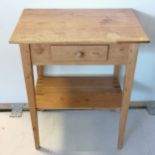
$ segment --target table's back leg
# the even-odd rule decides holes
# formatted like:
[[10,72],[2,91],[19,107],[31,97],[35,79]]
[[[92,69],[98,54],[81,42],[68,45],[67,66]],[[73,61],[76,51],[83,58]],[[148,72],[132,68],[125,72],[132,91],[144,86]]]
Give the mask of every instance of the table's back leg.
[[119,77],[120,71],[120,67],[122,66],[119,65],[115,65],[114,68],[114,77],[120,78]]
[[38,78],[42,78],[43,76],[43,68],[45,68],[41,65],[38,65],[37,68]]
[[130,105],[130,99],[132,87],[132,85],[134,77],[135,66],[137,57],[138,49],[138,45],[136,44],[131,44],[130,46],[128,60],[126,61],[128,61],[126,65],[126,72],[124,82],[123,93],[122,98],[122,102],[120,118],[119,129],[118,146],[119,150],[120,149],[123,147],[125,135],[125,130],[127,118],[129,105]]
[[36,103],[35,94],[34,81],[33,72],[33,68],[32,64],[31,59],[30,49],[28,44],[23,44],[25,45],[20,45],[20,47],[22,59],[24,73],[26,86],[28,99],[29,107],[31,118],[32,125],[34,137],[35,143],[35,147],[38,149],[40,147],[39,140],[38,121],[37,114]]

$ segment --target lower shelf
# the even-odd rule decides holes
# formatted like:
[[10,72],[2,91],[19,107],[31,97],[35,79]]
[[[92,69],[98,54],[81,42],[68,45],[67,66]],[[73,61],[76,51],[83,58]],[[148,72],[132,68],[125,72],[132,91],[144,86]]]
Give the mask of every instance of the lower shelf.
[[100,108],[120,108],[121,106],[121,102],[122,94],[118,79],[111,77],[45,77],[41,79],[38,79],[36,87],[36,105],[38,109],[81,109]]

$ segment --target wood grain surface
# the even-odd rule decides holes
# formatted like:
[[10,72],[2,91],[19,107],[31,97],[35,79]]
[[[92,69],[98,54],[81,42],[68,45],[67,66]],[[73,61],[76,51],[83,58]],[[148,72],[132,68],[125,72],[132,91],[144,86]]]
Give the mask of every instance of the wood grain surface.
[[64,44],[95,44],[123,42],[148,42],[149,40],[138,21],[132,9],[25,9],[10,40],[11,43],[41,43]]
[[43,78],[38,80],[36,88],[36,92],[37,108],[42,109],[77,109],[104,108],[120,108],[121,106],[121,100],[122,94],[119,83],[117,79],[118,78],[108,77],[65,77],[61,78],[55,77],[45,77]]

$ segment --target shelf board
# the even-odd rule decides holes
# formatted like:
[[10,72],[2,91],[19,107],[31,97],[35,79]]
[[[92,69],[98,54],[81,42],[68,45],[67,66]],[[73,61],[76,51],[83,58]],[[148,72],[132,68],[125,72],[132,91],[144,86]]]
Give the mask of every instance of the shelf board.
[[120,108],[121,104],[122,92],[117,78],[111,77],[44,77],[40,79],[38,79],[36,87],[36,105],[38,109],[82,109],[101,108]]

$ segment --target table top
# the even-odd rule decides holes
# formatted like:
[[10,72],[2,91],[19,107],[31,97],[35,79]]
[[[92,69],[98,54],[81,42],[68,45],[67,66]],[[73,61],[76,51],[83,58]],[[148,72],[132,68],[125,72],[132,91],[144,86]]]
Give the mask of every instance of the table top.
[[10,43],[16,43],[20,44],[29,43],[41,43],[62,44],[92,44],[115,43],[142,43],[149,42],[149,39],[145,33],[134,13],[133,9],[25,9],[22,14],[13,34],[10,40]]

